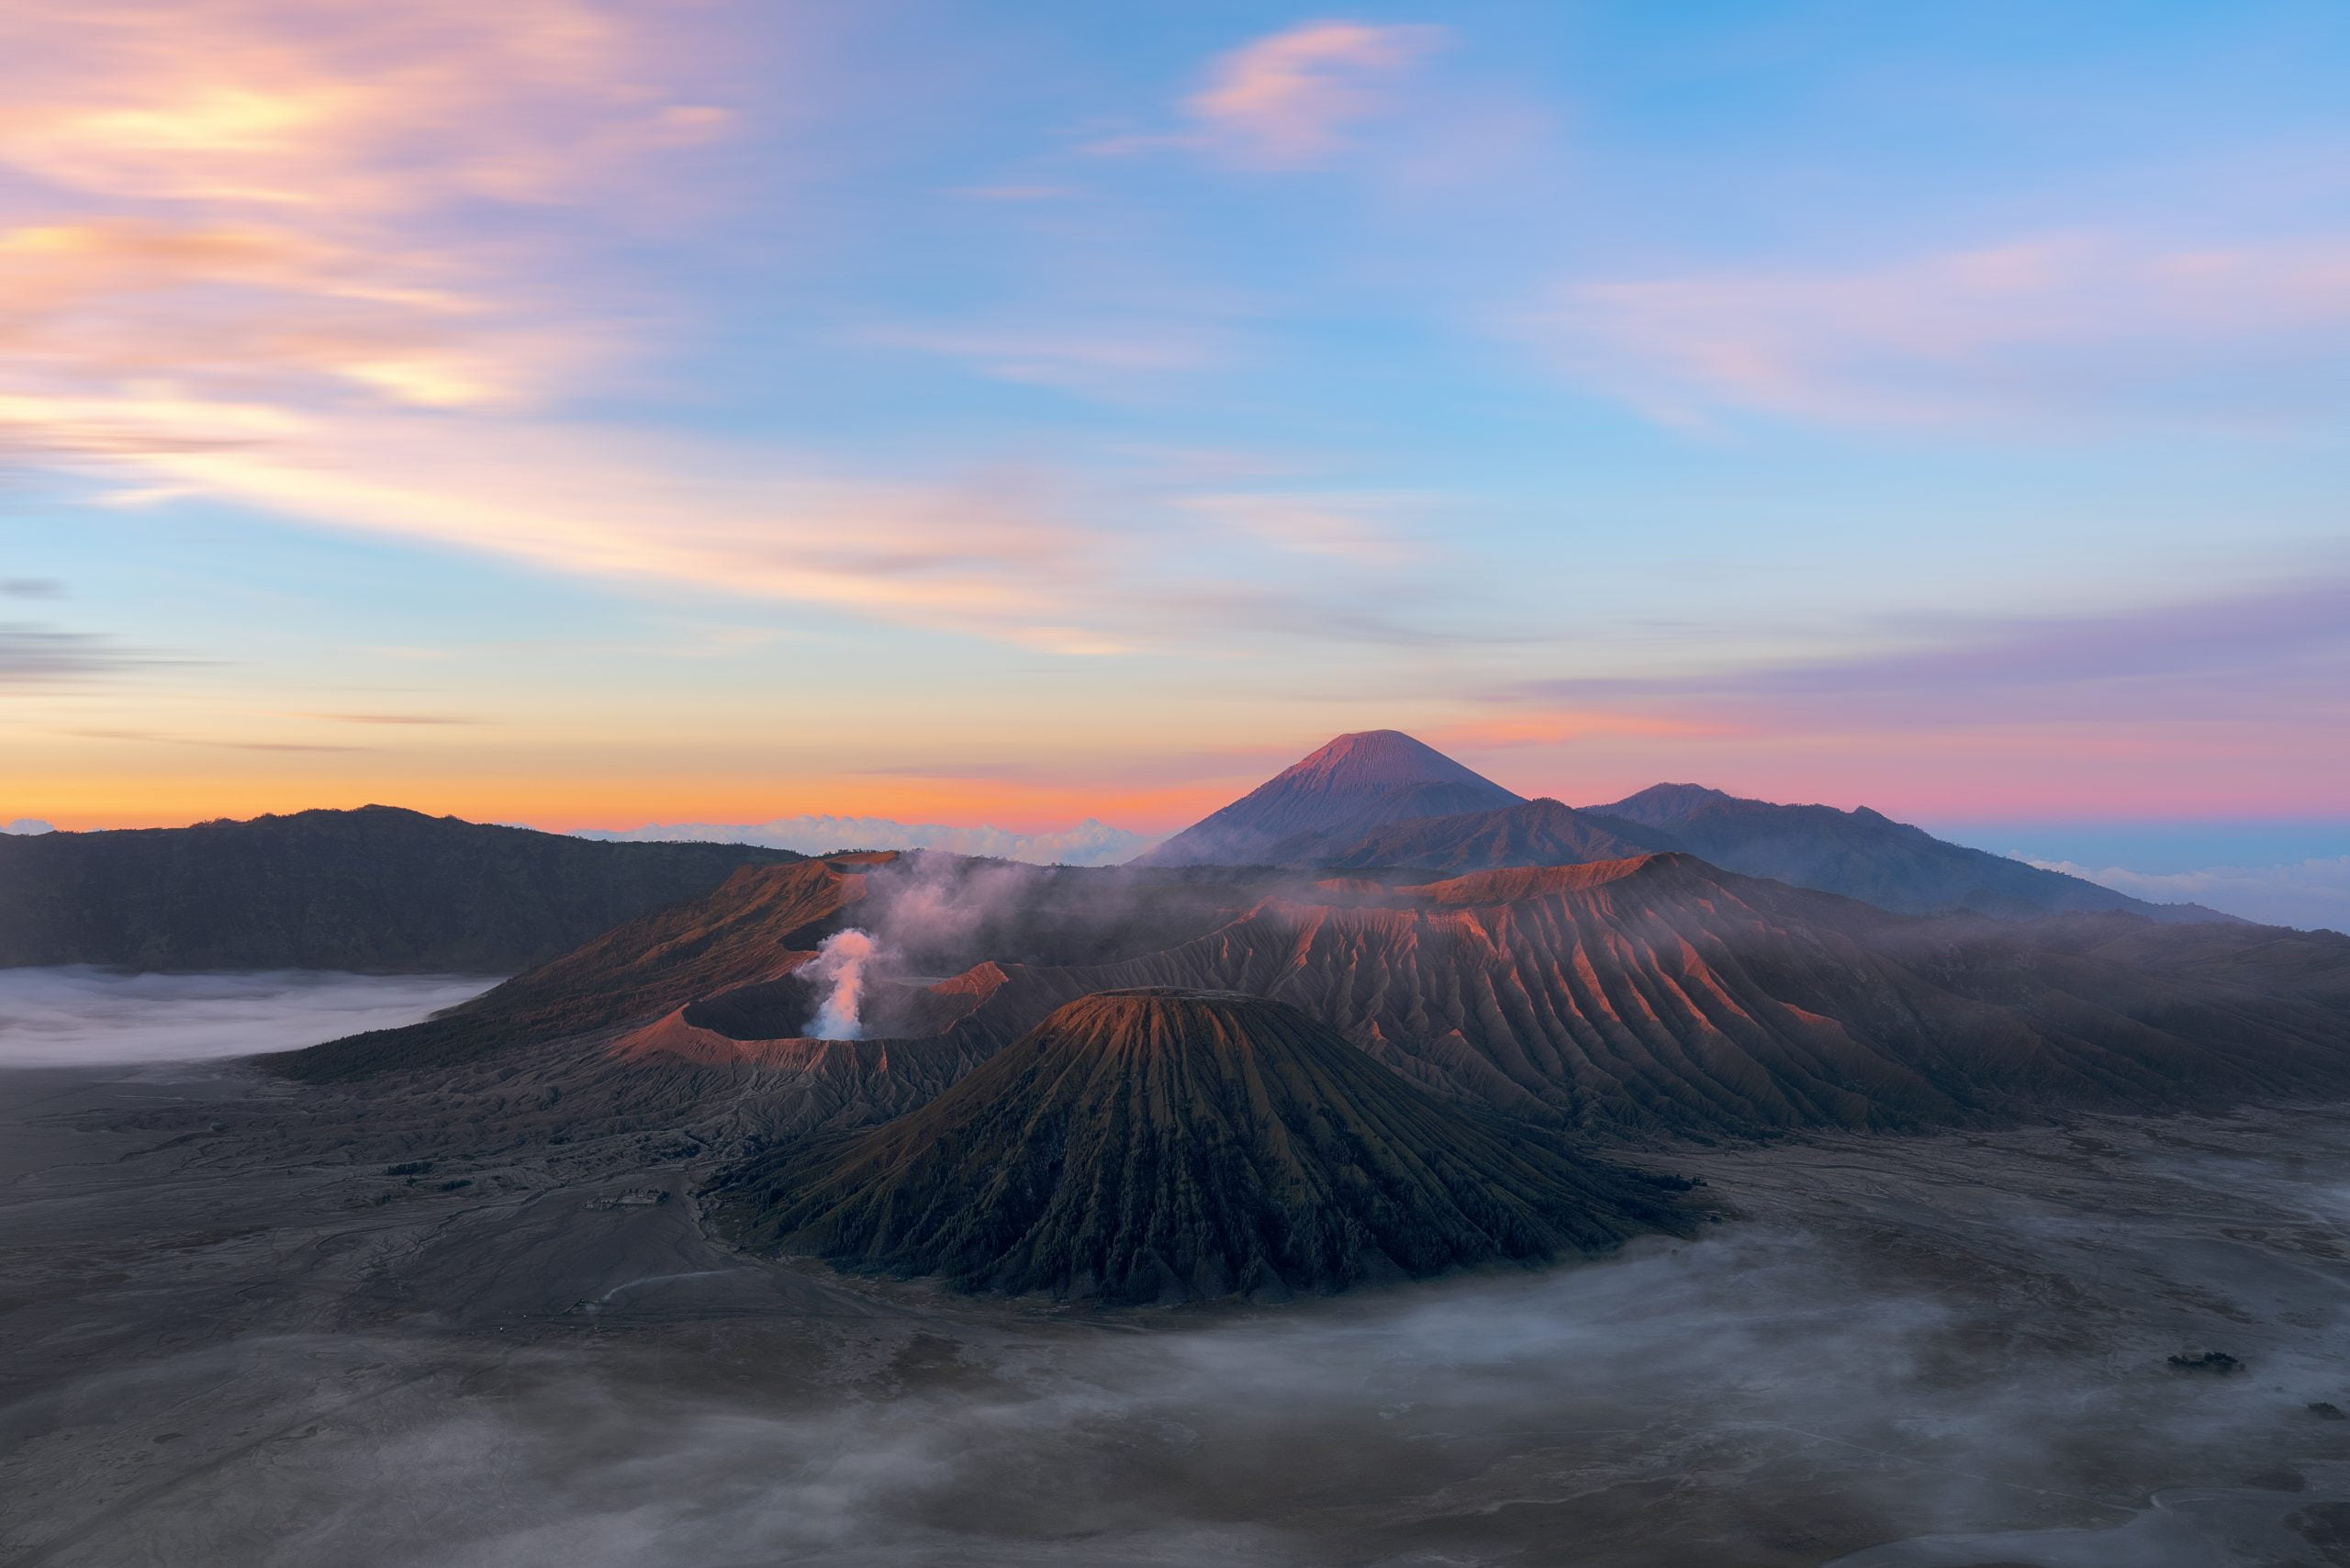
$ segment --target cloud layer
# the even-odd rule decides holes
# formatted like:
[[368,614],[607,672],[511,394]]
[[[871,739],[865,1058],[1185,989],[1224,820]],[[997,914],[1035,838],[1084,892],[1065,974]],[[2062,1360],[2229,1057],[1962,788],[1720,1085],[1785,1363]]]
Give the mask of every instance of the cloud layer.
[[126,976],[84,967],[0,969],[0,1067],[62,1067],[207,1059],[295,1048],[350,1034],[412,1023],[478,993],[495,980],[473,976],[361,976],[306,971]]
[[2178,873],[2149,874],[2115,867],[2096,868],[2065,861],[2032,860],[2031,864],[2082,878],[2147,901],[2165,902],[2193,902],[2263,923],[2350,933],[2350,856],[2260,867],[2220,867]]

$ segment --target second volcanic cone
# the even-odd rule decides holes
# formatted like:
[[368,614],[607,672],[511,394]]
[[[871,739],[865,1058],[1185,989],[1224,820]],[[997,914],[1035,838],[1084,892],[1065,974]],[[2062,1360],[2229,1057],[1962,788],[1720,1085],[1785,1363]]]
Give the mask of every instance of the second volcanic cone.
[[958,1288],[1147,1303],[1246,1294],[1259,1298],[1606,1249],[1639,1233],[1685,1227],[1668,1183],[1572,1152],[1549,1134],[1422,1091],[1292,1006],[1237,993],[1154,988],[1101,992],[1069,1002],[925,1107],[865,1132],[761,1158],[733,1171],[716,1195],[730,1228],[751,1246],[819,1255],[844,1268],[904,1276],[940,1275]]

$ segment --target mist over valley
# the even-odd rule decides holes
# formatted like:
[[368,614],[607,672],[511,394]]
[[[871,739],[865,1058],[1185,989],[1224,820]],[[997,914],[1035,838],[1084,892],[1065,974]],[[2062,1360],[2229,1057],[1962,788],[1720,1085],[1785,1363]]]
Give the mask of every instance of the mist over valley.
[[[1516,800],[1401,734],[1342,738],[1131,867],[1044,867],[928,851],[857,850],[677,868],[701,884],[510,976],[106,968],[95,947],[75,966],[0,970],[8,1370],[0,1390],[0,1532],[11,1563],[1419,1563],[2111,1566],[2333,1561],[2349,1512],[2350,940],[2132,901],[1872,818],[1663,788],[1602,812]],[[380,899],[415,963],[513,951],[468,934],[498,879],[435,913],[383,845],[487,841],[520,866],[543,852],[516,831],[366,814],[248,828],[277,892],[367,931]],[[532,894],[549,930],[612,894],[577,879]],[[84,920],[24,929],[71,957],[126,927]],[[201,957],[213,936],[146,915],[148,950]],[[1784,879],[1732,871],[1682,846],[1703,833],[1724,857],[1773,858]]]

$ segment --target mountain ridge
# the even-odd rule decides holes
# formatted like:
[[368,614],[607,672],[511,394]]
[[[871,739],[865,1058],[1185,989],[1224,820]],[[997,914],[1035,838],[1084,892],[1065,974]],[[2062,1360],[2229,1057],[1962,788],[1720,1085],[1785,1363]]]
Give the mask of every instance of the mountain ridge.
[[[1726,872],[1682,851],[1603,863],[1318,879],[1235,872],[1030,871],[1011,913],[925,952],[919,966],[867,977],[864,1039],[848,1047],[803,1037],[820,997],[797,972],[842,923],[890,933],[900,897],[925,911],[948,871],[999,877],[986,862],[904,867],[891,859],[749,869],[701,900],[644,919],[434,1020],[264,1059],[286,1077],[329,1082],[488,1060],[573,1041],[655,1078],[670,1067],[763,1080],[822,1071],[827,1104],[902,1103],[918,1081],[935,1091],[1080,995],[1151,986],[1248,992],[1294,1005],[1423,1088],[1611,1137],[1767,1136],[1807,1126],[1886,1128],[1985,1124],[2076,1107],[2165,1108],[2350,1088],[2350,939],[2251,925],[2165,924],[2111,911],[2017,923],[1977,916],[1903,917],[1841,897]],[[759,1114],[778,1129],[806,1126],[803,1112],[777,1101]],[[919,1067],[862,1095],[858,1074]]]
[[1367,731],[1340,735],[1250,791],[1127,864],[1137,866],[1210,864],[1463,871],[1488,866],[1562,862],[1664,850],[1686,850],[1732,871],[1855,898],[1903,914],[1968,911],[2007,918],[2104,909],[2125,910],[2165,920],[2231,920],[2236,918],[2194,904],[2154,904],[2072,876],[1942,840],[1875,811],[1757,801],[1695,783],[1660,783],[1606,805],[1577,808],[1520,797],[1399,731]]
[[2009,918],[2103,910],[2125,911],[2159,920],[2235,920],[2201,905],[2152,903],[2081,879],[1945,841],[1865,806],[1847,811],[1818,804],[1783,804],[1744,798],[1698,784],[1660,784],[1607,805],[1583,808],[1584,814],[1604,823],[1623,822],[1731,871],[1848,896],[1901,913],[1920,914],[1963,910]]
[[709,892],[739,866],[799,861],[790,852],[726,845],[609,844],[373,805],[163,828],[0,836],[0,966],[90,964],[144,969],[322,969],[368,972],[511,972],[571,949],[599,933],[652,910]]

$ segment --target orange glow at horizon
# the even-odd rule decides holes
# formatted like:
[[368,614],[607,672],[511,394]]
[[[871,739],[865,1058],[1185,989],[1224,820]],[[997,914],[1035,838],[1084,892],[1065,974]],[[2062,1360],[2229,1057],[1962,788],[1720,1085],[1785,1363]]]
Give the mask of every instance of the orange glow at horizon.
[[910,823],[995,827],[1018,834],[1054,831],[1090,818],[1145,834],[1174,830],[1225,803],[1255,783],[1198,783],[1172,789],[1090,789],[970,780],[948,785],[937,780],[681,781],[609,777],[580,778],[555,786],[536,778],[402,780],[244,778],[155,779],[95,775],[0,782],[0,820],[29,817],[69,831],[180,826],[202,821],[382,804],[477,821],[523,823],[548,831],[626,830],[655,823],[747,825],[806,815],[886,818]]
[[[165,751],[145,752],[146,766],[106,770],[89,762],[0,774],[0,821],[29,817],[71,829],[184,825],[190,822],[375,803],[558,831],[695,823],[745,825],[806,815],[859,816],[1024,833],[1061,830],[1087,818],[1145,834],[1175,831],[1237,798],[1330,737],[1316,733],[1283,745],[1219,752],[1171,747],[1162,766],[1148,754],[1067,756],[1003,778],[949,771],[905,777],[851,768],[768,772],[743,756],[692,771],[572,748],[537,756],[518,747],[493,759],[371,754],[370,760],[289,754],[240,767],[207,757],[201,771]],[[1589,806],[1661,781],[1701,783],[1759,799],[1874,808],[1897,818],[2276,819],[2344,815],[2328,778],[2301,769],[2306,786],[2280,796],[2273,780],[2294,762],[2255,767],[2265,748],[2257,735],[2210,735],[2195,754],[2179,756],[2175,734],[2068,734],[2031,726],[1950,734],[1738,734],[1634,721],[1552,742],[1554,721],[1422,725],[1416,732],[1512,790]]]

